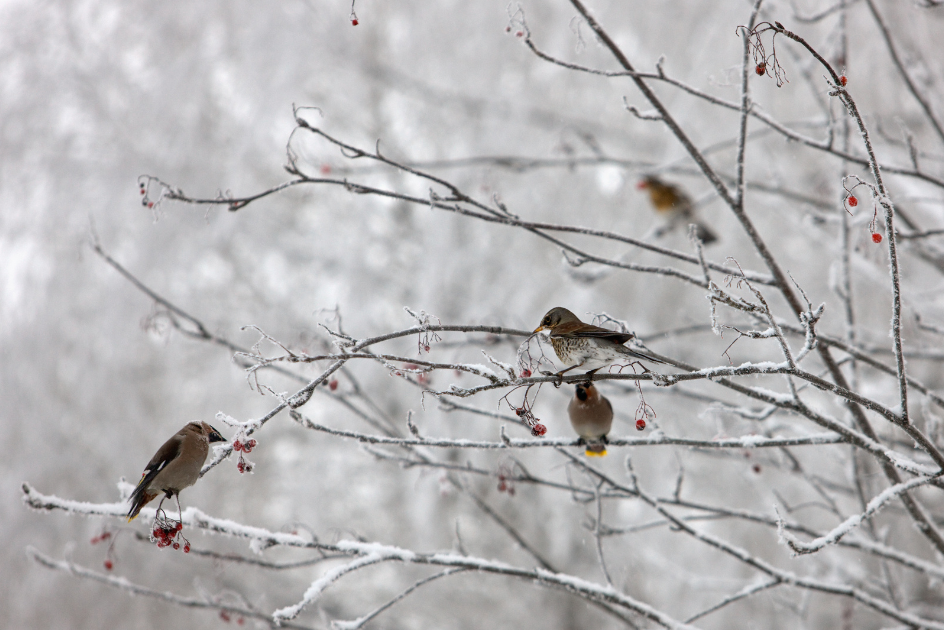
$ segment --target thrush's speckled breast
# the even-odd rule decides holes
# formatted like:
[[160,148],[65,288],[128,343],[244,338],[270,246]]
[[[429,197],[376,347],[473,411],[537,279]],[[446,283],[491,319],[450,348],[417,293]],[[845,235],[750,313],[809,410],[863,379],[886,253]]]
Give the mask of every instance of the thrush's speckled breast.
[[584,323],[570,311],[560,306],[552,309],[545,315],[535,333],[545,330],[550,330],[549,339],[559,359],[566,367],[561,373],[577,368],[589,372],[593,372],[618,361],[644,360],[659,363],[665,362],[647,354],[630,349],[622,345],[634,337],[631,333],[618,332]]

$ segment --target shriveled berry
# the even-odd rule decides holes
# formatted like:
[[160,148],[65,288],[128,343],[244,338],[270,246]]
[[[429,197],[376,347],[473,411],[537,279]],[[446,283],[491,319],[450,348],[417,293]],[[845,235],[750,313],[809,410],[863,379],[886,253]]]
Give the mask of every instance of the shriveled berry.
[[760,76],[764,75],[766,71],[766,64],[765,62],[761,62],[759,63],[758,63],[755,69],[756,74]]
[[531,431],[532,435],[537,437],[544,436],[547,431],[546,427],[540,423],[536,423]]
[[881,234],[877,233],[873,233],[872,236],[872,241],[877,244],[882,242],[883,238]]
[[638,431],[642,431],[646,429],[646,424],[645,420],[641,419],[640,419],[636,421],[636,428]]
[[524,415],[525,411],[526,410],[522,407],[518,407],[520,408],[516,408],[515,411],[516,415],[520,417],[520,416]]
[[856,207],[858,203],[858,202],[857,198],[853,195],[851,195],[847,198],[847,202],[850,207]]

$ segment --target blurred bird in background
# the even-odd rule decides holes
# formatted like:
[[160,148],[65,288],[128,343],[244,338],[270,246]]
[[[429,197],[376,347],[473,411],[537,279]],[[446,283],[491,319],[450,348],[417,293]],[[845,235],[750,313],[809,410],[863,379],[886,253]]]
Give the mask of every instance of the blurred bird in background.
[[633,333],[623,333],[584,323],[568,309],[561,307],[555,307],[546,313],[534,334],[549,329],[549,339],[557,356],[566,367],[557,374],[559,375],[576,368],[582,368],[590,375],[602,368],[620,360],[638,359],[659,363],[665,362],[642,352],[633,350],[622,345],[634,337]]
[[164,500],[172,496],[176,498],[180,510],[179,495],[180,491],[192,485],[198,480],[200,472],[208,454],[210,443],[226,441],[222,435],[206,422],[190,422],[160,447],[147,465],[138,484],[130,496],[131,506],[128,516],[129,522],[135,518],[143,507],[160,494],[164,494],[158,509],[159,511]]
[[651,204],[658,214],[668,219],[666,224],[655,231],[655,237],[660,237],[664,234],[680,226],[686,229],[689,224],[694,223],[696,227],[696,234],[703,244],[708,245],[718,240],[717,235],[703,223],[694,218],[694,204],[691,198],[677,185],[668,183],[656,176],[650,174],[637,184],[638,189],[648,191]]
[[611,428],[614,415],[613,409],[609,400],[601,395],[593,384],[589,382],[575,385],[575,393],[568,406],[568,412],[571,424],[574,430],[580,438],[580,443],[586,446],[585,452],[586,456],[603,456],[607,454],[606,446],[607,441],[606,437]]

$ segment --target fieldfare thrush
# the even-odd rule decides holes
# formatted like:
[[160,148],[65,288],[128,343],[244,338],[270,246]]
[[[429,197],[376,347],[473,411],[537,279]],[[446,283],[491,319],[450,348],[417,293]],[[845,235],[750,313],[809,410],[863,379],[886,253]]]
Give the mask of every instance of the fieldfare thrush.
[[668,218],[667,224],[655,232],[657,237],[680,226],[686,226],[691,223],[695,224],[697,237],[706,245],[715,242],[718,238],[714,232],[703,223],[694,218],[694,204],[691,198],[677,185],[668,183],[653,175],[649,175],[639,182],[637,187],[648,191],[651,203],[654,208],[659,214]]
[[554,307],[545,315],[535,333],[549,329],[549,338],[557,356],[566,368],[557,374],[561,375],[571,369],[580,368],[590,374],[619,360],[640,359],[656,363],[666,363],[661,360],[644,353],[633,350],[622,345],[634,337],[633,333],[623,333],[584,323],[570,311],[561,307]]
[[575,386],[575,394],[567,407],[571,425],[580,438],[579,443],[586,445],[585,454],[589,456],[603,456],[607,454],[606,446],[608,434],[611,428],[614,414],[612,406],[609,400],[601,395],[592,383],[582,383]]

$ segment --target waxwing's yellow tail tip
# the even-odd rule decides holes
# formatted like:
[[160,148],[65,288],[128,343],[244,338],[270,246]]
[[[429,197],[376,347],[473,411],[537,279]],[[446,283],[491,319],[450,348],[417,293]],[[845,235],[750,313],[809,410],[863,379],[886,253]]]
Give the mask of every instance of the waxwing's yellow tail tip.
[[607,455],[607,451],[605,449],[601,450],[593,450],[587,449],[584,454],[589,457],[602,457]]

